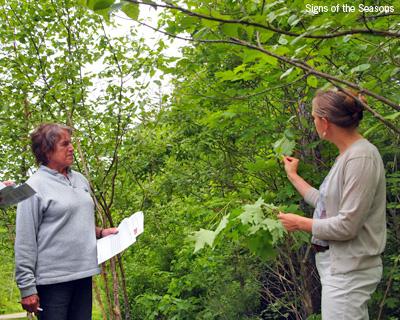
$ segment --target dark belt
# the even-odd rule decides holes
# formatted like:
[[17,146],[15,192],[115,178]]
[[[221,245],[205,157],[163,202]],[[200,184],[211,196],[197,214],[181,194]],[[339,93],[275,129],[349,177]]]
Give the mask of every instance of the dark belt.
[[315,244],[312,244],[313,251],[316,252],[326,252],[324,251],[329,250],[329,246],[323,246]]

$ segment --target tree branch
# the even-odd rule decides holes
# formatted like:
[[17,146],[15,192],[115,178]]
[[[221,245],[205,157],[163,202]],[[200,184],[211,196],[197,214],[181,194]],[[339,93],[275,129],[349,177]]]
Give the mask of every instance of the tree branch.
[[303,70],[322,78],[336,82],[342,83],[351,88],[355,89],[361,93],[372,97],[390,106],[399,111],[400,111],[400,106],[394,102],[386,98],[366,89],[362,88],[358,85],[352,82],[338,78],[329,74],[316,70],[306,63],[302,61],[295,59],[288,58],[284,56],[281,56],[265,49],[263,47],[254,45],[236,38],[232,38],[233,41],[227,41],[227,43],[238,44],[253,49],[260,51],[268,55],[276,58],[281,61],[297,67]]
[[347,35],[358,34],[367,34],[375,36],[384,36],[391,37],[400,38],[400,33],[381,30],[369,29],[356,29],[348,30],[340,32],[321,35],[305,34],[305,35],[297,33],[276,28],[270,25],[265,25],[260,23],[243,20],[229,19],[223,19],[194,12],[179,6],[170,4],[158,4],[151,2],[148,3],[134,0],[126,0],[129,2],[136,4],[148,5],[148,6],[164,8],[179,11],[187,15],[203,19],[224,23],[235,24],[239,24],[249,26],[258,27],[267,30],[293,37],[297,37],[301,36],[305,38],[320,39],[329,39],[343,36]]
[[[386,98],[368,90],[360,87],[360,86],[352,82],[338,78],[329,74],[316,70],[306,63],[306,62],[282,56],[265,49],[259,45],[254,45],[236,38],[230,38],[230,40],[226,40],[222,39],[218,40],[209,40],[181,37],[148,25],[142,22],[137,23],[150,28],[153,30],[174,38],[192,42],[209,43],[221,43],[241,46],[256,50],[273,57],[285,63],[292,65],[301,69],[308,73],[324,79],[332,83],[340,83],[358,91],[362,94],[368,95],[397,110],[400,111],[400,106],[394,102]],[[388,127],[398,134],[400,134],[400,129],[389,122],[381,115],[370,107],[364,104],[365,109],[372,113],[374,116]]]

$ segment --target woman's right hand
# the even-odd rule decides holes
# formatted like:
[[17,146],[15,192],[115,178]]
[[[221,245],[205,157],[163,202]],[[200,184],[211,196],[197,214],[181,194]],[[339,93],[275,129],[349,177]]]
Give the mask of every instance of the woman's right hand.
[[293,157],[285,156],[283,158],[284,167],[286,172],[289,177],[297,174],[299,159]]
[[24,310],[25,310],[32,313],[38,313],[39,303],[39,297],[37,294],[33,294],[33,295],[28,296],[21,299],[21,304]]

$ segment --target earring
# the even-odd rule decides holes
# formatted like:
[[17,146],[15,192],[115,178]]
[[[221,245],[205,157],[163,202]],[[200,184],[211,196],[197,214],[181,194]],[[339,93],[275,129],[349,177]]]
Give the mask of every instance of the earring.
[[325,138],[326,136],[326,132],[325,130],[322,134],[322,137]]

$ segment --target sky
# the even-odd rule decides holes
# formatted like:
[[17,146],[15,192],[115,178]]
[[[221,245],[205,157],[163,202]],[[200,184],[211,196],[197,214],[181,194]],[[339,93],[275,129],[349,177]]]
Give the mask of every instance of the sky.
[[[116,25],[116,27],[110,25],[106,25],[106,31],[110,38],[114,37],[118,37],[131,34],[133,28],[137,27],[137,38],[143,37],[147,45],[151,48],[155,47],[159,40],[163,39],[166,44],[168,44],[168,48],[164,50],[163,54],[167,57],[181,57],[180,48],[186,45],[185,41],[177,39],[171,39],[164,35],[144,26],[140,25],[135,21],[126,16],[122,11],[114,12],[111,18]],[[168,94],[172,92],[173,88],[170,82],[171,78],[166,74],[162,79],[160,78],[161,72],[157,72],[152,78],[147,92],[152,99],[156,100],[164,94]],[[158,16],[161,11],[150,6],[144,5],[140,5],[140,11],[139,20],[144,22],[149,25],[156,27],[157,26]],[[89,98],[94,101],[106,88],[109,83],[107,79],[98,79]],[[93,71],[97,71],[105,66],[100,61],[86,67],[86,72],[90,73]],[[148,75],[143,76],[142,82],[146,82],[150,80]],[[153,81],[157,80],[161,82],[161,86]],[[113,80],[117,83],[119,80],[117,77]]]
[[[169,47],[162,53],[166,56],[171,57],[181,57],[180,48],[187,44],[181,40],[172,40],[162,33],[158,33],[149,28],[142,26],[138,27],[138,23],[129,18],[121,11],[114,13],[112,18],[116,26],[106,25],[106,31],[110,38],[118,36],[118,37],[132,34],[131,29],[137,27],[138,38],[144,38],[146,43],[149,47],[155,47],[158,41],[162,38]],[[149,75],[143,76],[143,83],[151,80],[150,84],[146,90],[152,101],[159,101],[160,96],[171,93],[173,88],[170,82],[171,78],[167,75],[160,79],[161,72],[158,72],[150,79]],[[160,12],[149,6],[141,5],[139,19],[148,24],[153,26],[157,25],[158,16]],[[88,98],[94,101],[100,97],[105,95],[104,91],[109,84],[109,79],[96,79],[92,79],[94,84]],[[85,66],[83,70],[83,74],[95,74],[106,67],[102,62],[97,62],[93,64]],[[136,123],[140,122],[140,119],[133,117],[132,121]],[[4,177],[3,173],[0,169],[0,182]],[[119,84],[118,76],[112,80]],[[153,81],[158,79],[161,83],[161,86]],[[33,103],[36,97],[31,97]],[[102,109],[101,104],[97,108]],[[147,108],[151,108],[150,104]],[[127,85],[130,85],[128,80]]]

